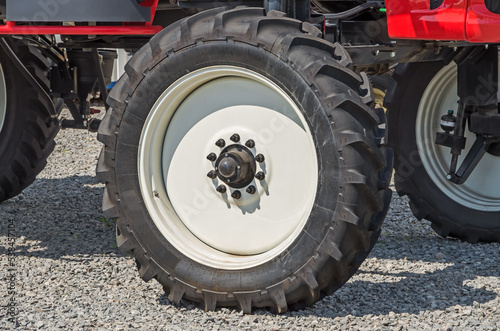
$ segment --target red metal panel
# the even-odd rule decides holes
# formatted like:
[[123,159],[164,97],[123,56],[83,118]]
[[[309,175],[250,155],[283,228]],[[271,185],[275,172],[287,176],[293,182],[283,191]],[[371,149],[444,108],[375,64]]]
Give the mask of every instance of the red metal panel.
[[470,0],[469,10],[467,17],[467,35],[470,42],[477,43],[500,43],[500,15],[491,12],[487,9],[483,0]]
[[445,0],[441,6],[434,10],[430,10],[430,0],[386,0],[389,34],[393,39],[410,39],[433,40],[452,40],[463,41],[467,39],[465,24],[467,12],[467,0]]

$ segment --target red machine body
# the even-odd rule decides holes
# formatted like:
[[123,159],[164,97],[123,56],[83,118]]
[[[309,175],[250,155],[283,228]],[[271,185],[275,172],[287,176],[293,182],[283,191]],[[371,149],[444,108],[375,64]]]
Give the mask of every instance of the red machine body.
[[389,34],[393,39],[445,40],[468,41],[472,43],[500,43],[500,33],[497,32],[500,27],[500,14],[493,13],[486,6],[484,0],[444,0],[442,4],[436,9],[431,9],[430,0],[386,0]]

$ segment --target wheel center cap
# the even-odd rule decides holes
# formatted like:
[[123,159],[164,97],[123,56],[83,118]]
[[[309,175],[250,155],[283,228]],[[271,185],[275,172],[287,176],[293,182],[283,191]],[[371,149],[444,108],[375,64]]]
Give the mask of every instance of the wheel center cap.
[[237,144],[233,144],[223,149],[215,163],[215,169],[218,177],[221,180],[232,188],[242,188],[250,184],[254,179],[256,172],[256,162],[255,158],[250,150],[244,146]]
[[224,157],[221,161],[218,166],[218,170],[221,175],[226,178],[229,178],[233,176],[236,172],[238,164],[237,163],[233,158],[228,157]]

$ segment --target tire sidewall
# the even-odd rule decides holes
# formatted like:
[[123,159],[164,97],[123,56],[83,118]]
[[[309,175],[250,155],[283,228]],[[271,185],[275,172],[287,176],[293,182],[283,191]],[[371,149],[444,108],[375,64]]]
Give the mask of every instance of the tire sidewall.
[[18,77],[16,70],[8,61],[6,55],[2,53],[0,56],[0,61],[4,74],[7,96],[6,113],[3,127],[0,132],[0,174],[5,173],[6,167],[10,167],[13,158],[19,146],[26,123],[28,105],[27,102],[28,98],[24,96],[20,98],[20,95],[27,87],[25,82]]
[[[493,229],[500,229],[499,212],[487,212],[468,208],[456,202],[446,195],[430,178],[422,162],[417,145],[416,134],[416,122],[421,99],[429,83],[445,65],[439,61],[430,63],[416,63],[400,64],[396,70],[397,88],[389,92],[391,94],[386,97],[388,110],[389,132],[389,144],[395,149],[395,160],[396,186],[403,186],[410,185],[414,193],[408,192],[413,203],[424,212],[429,220],[433,221],[437,218],[441,219],[446,218],[448,222],[456,224],[458,229],[465,226],[487,231]],[[402,189],[406,195],[408,189],[405,187],[398,187],[398,190]],[[439,212],[446,208],[446,215]]]
[[[161,268],[168,272],[172,272],[180,279],[193,285],[202,284],[207,290],[228,291],[235,288],[252,290],[273,285],[281,281],[298,270],[312,257],[323,259],[328,257],[324,256],[319,257],[317,251],[328,230],[333,224],[336,199],[339,193],[339,157],[329,120],[320,101],[310,87],[299,74],[272,54],[258,48],[240,43],[238,47],[225,43],[213,42],[184,49],[178,53],[170,55],[149,72],[138,86],[129,102],[121,123],[120,131],[127,133],[117,137],[116,159],[131,161],[116,164],[116,174],[127,174],[134,173],[133,180],[117,180],[123,207],[127,205],[125,218],[150,257],[158,263]],[[304,115],[312,133],[318,159],[318,186],[315,201],[308,220],[300,234],[286,250],[266,263],[244,270],[220,270],[200,264],[186,257],[169,243],[159,232],[142,201],[137,174],[138,146],[140,138],[143,124],[156,101],[166,88],[190,71],[217,65],[230,65],[254,71],[270,79],[286,92],[296,103]]]

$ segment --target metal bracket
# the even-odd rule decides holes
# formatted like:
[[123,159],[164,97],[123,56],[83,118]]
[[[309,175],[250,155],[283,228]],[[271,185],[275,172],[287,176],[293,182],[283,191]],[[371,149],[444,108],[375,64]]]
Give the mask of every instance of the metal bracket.
[[460,185],[465,183],[489,148],[494,141],[489,140],[485,140],[483,137],[479,136],[474,143],[457,172],[448,174],[447,179],[456,184]]
[[109,107],[107,103],[107,99],[108,95],[107,91],[107,87],[105,83],[105,79],[99,53],[97,48],[93,48],[95,49],[92,49],[92,55],[95,67],[96,67],[97,73],[98,82],[102,99],[105,105],[105,108],[108,109]]

